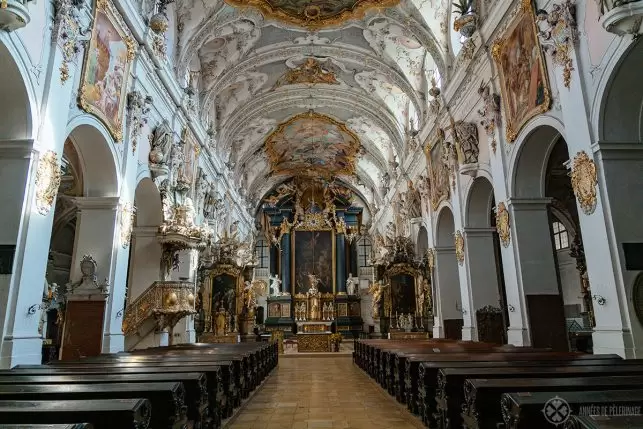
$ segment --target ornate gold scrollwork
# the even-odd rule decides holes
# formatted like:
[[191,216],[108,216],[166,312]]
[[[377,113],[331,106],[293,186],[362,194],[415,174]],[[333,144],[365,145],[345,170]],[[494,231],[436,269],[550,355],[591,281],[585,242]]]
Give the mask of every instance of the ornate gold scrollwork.
[[587,215],[593,214],[597,201],[597,194],[596,187],[598,182],[596,165],[593,160],[589,158],[588,154],[584,151],[580,151],[575,157],[573,161],[571,175],[571,181],[574,193],[583,212]]
[[435,266],[435,251],[433,248],[429,248],[426,253],[427,259],[427,266],[430,272],[433,272],[433,270]]
[[458,262],[459,265],[463,265],[465,259],[464,244],[464,239],[462,233],[458,229],[455,233],[455,246],[456,258]]
[[121,244],[123,248],[127,248],[130,243],[134,222],[135,216],[135,212],[133,207],[129,202],[121,206],[120,229],[120,234]]
[[510,221],[509,214],[504,202],[499,202],[496,211],[496,229],[503,247],[507,247],[510,243]]
[[37,169],[35,182],[36,194],[36,206],[38,213],[44,216],[48,214],[56,197],[61,180],[61,171],[58,162],[58,157],[55,151],[47,151],[41,158]]

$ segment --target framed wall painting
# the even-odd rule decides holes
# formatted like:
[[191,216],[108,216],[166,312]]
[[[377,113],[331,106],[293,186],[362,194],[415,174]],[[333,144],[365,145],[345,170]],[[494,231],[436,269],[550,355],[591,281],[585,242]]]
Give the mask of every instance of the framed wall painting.
[[115,140],[119,142],[122,138],[122,123],[124,114],[130,69],[135,55],[136,43],[126,25],[110,0],[97,0],[94,12],[94,24],[89,45],[86,51],[81,78],[79,96],[79,104],[82,109],[94,115],[103,122]]
[[506,138],[508,142],[513,142],[520,131],[528,121],[537,115],[549,110],[551,103],[551,93],[544,58],[537,34],[536,19],[531,0],[520,0],[516,15],[502,37],[496,40],[492,47],[492,54],[498,70],[505,117]]

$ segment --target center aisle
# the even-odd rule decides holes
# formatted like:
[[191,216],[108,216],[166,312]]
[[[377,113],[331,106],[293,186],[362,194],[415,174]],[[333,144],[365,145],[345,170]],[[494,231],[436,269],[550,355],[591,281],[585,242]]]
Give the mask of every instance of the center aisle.
[[376,429],[383,428],[408,429],[423,428],[422,423],[373,382],[358,367],[353,364],[350,356],[334,357],[285,357],[281,354],[278,367],[258,393],[251,399],[237,417],[225,429]]

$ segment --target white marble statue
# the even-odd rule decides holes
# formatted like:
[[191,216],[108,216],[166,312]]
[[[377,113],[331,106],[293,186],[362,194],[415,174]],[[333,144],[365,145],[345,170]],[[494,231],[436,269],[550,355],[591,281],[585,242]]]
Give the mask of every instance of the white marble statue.
[[281,295],[280,288],[282,282],[279,278],[277,273],[273,278],[273,276],[269,276],[270,284],[270,292],[271,296],[279,296]]
[[350,272],[347,280],[346,283],[346,288],[348,295],[356,295],[357,293],[358,279],[353,277],[351,272]]

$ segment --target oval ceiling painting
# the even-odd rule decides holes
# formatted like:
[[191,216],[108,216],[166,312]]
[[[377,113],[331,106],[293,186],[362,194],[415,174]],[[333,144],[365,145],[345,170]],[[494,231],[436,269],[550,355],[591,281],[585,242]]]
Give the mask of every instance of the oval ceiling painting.
[[265,17],[275,19],[289,23],[310,28],[318,28],[342,24],[348,20],[361,18],[368,9],[375,8],[391,7],[398,4],[400,0],[272,0],[226,0],[229,4],[239,7],[257,7]]
[[271,163],[273,173],[300,176],[319,175],[326,177],[337,175],[352,175],[355,170],[355,158],[360,144],[358,137],[343,124],[327,116],[310,111],[295,116],[280,125],[266,140],[265,147]]

